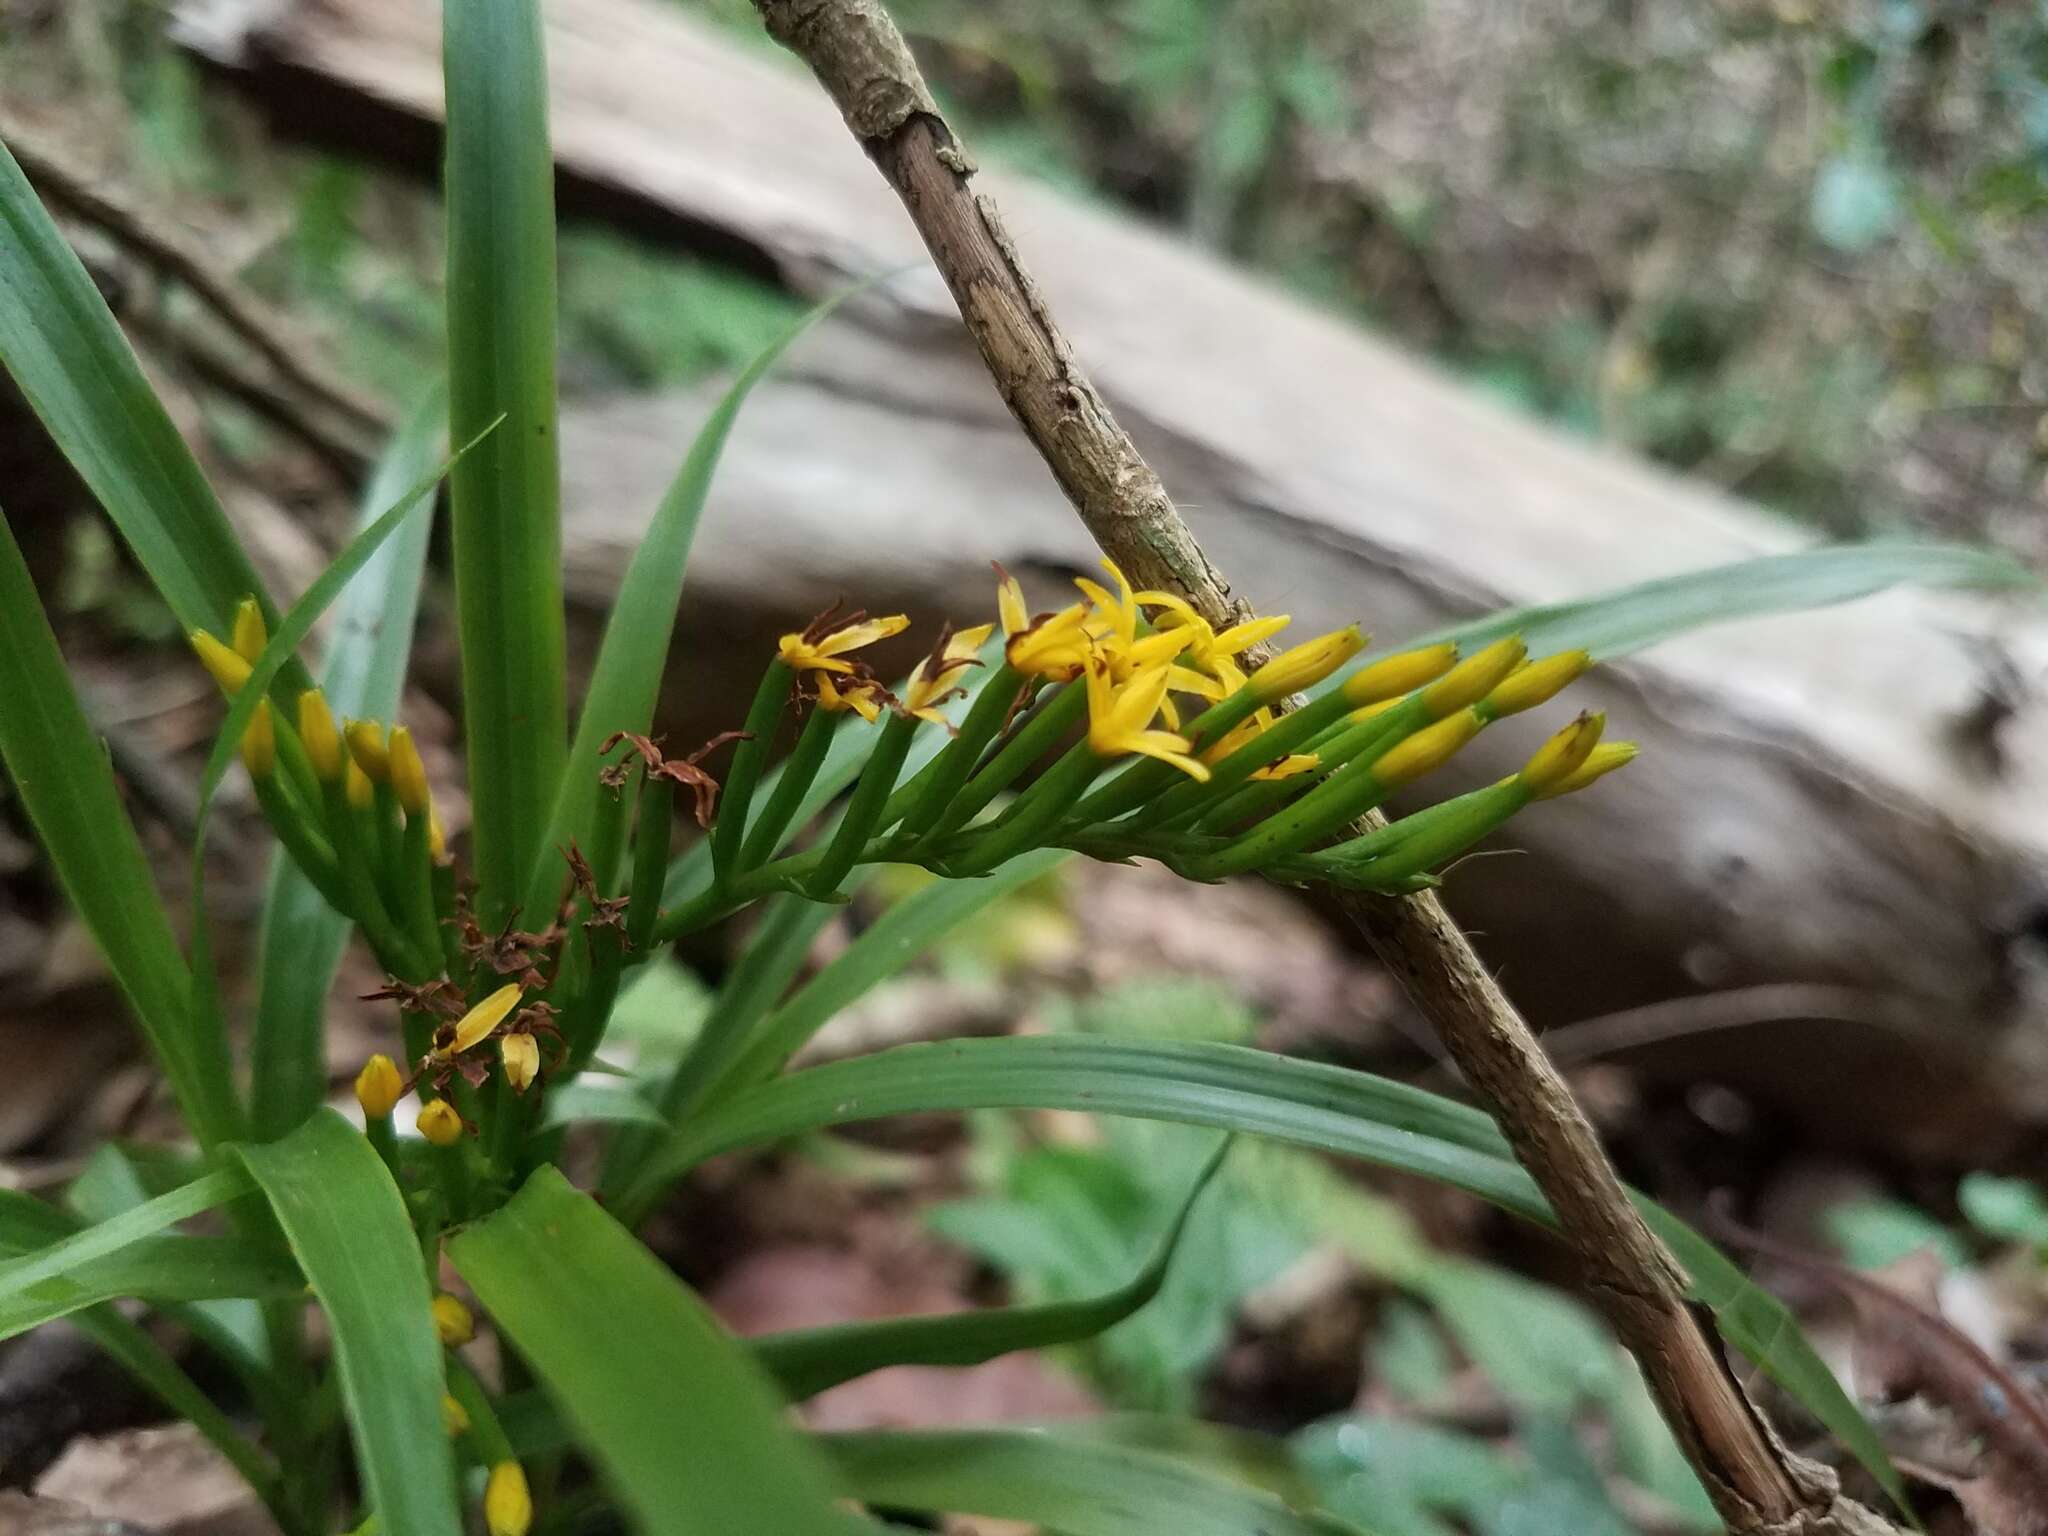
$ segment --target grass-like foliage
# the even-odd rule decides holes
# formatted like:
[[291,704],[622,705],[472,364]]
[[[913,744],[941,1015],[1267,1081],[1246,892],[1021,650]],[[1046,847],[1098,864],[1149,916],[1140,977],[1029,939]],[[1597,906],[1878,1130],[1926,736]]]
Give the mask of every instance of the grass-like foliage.
[[[672,753],[650,734],[693,535],[725,434],[786,336],[744,373],[704,425],[627,574],[573,732],[566,703],[555,441],[553,221],[540,36],[535,0],[451,0],[447,6],[449,379],[407,423],[370,490],[360,534],[296,602],[272,600],[95,291],[11,159],[0,152],[0,359],[182,623],[225,696],[224,722],[201,789],[209,799],[238,752],[281,853],[268,893],[249,1062],[232,1058],[197,876],[191,939],[182,945],[14,542],[0,524],[0,754],[67,895],[104,951],[191,1132],[192,1147],[141,1161],[111,1150],[62,1207],[0,1200],[0,1337],[68,1315],[241,1469],[290,1536],[372,1528],[391,1536],[454,1536],[476,1508],[496,1536],[611,1508],[661,1534],[878,1530],[847,1498],[1122,1530],[1117,1511],[1141,1506],[1159,1529],[1357,1529],[1136,1443],[997,1434],[804,1440],[787,1427],[784,1403],[897,1361],[955,1365],[1096,1335],[1149,1301],[1168,1271],[1186,1207],[1130,1279],[1092,1299],[736,1342],[632,1234],[676,1178],[704,1157],[883,1114],[999,1106],[1067,1106],[1262,1135],[1443,1180],[1541,1223],[1549,1213],[1483,1114],[1396,1084],[1226,1045],[1045,1039],[918,1047],[790,1074],[790,1058],[837,1011],[1014,887],[1068,856],[1155,859],[1193,880],[1242,874],[1384,892],[1414,891],[1510,817],[1628,763],[1595,716],[1570,717],[1517,774],[1366,832],[1358,820],[1504,716],[1547,704],[1601,657],[1728,615],[1839,600],[1909,576],[2000,580],[2003,564],[1966,550],[1835,550],[1703,574],[1528,615],[1546,653],[1531,659],[1516,622],[1370,657],[1356,628],[1308,638],[1254,669],[1284,619],[1217,632],[1174,596],[1085,579],[1069,606],[1040,613],[998,572],[991,621],[939,629],[907,678],[878,677],[863,654],[909,620],[835,611],[782,638],[743,721],[693,751]],[[472,833],[451,849],[399,704],[434,489],[448,475]],[[760,904],[752,940],[681,1061],[621,1083],[600,1055],[623,983],[669,943]],[[1896,1488],[1870,1432],[1786,1315],[1700,1237],[1646,1205],[1726,1331]],[[322,1004],[352,934],[387,972],[394,1041],[356,1080],[362,1127],[323,1107]],[[810,937],[875,865],[916,864],[940,876],[794,990]],[[231,1420],[109,1303],[134,1298],[189,1326],[248,1410]],[[585,1113],[603,1155],[601,1204],[557,1168],[566,1122]],[[454,1352],[480,1325],[496,1332],[503,1369],[484,1381]],[[342,619],[317,669],[298,652],[324,608]],[[224,1225],[201,1237],[178,1224],[218,1209]],[[436,1294],[445,1261],[472,1296]]]

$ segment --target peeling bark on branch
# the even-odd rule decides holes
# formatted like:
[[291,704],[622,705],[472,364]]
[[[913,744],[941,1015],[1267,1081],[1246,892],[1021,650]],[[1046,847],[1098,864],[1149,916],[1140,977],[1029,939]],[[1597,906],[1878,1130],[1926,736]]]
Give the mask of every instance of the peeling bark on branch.
[[[1374,950],[1397,975],[1497,1118],[1519,1158],[1549,1199],[1581,1265],[1587,1291],[1641,1365],[1665,1416],[1728,1526],[1743,1536],[1869,1536],[1892,1529],[1881,1517],[1839,1496],[1829,1473],[1791,1457],[1741,1391],[1702,1317],[1685,1301],[1685,1276],[1638,1216],[1568,1087],[1439,902],[1424,896],[1345,901]],[[807,62],[913,218],[1002,396],[1098,542],[1140,585],[1178,591],[1214,623],[1234,622],[1247,612],[1190,534],[1166,492],[1084,373],[1020,260],[991,200],[972,191],[973,163],[941,117],[902,38],[877,0],[754,0],[769,32]]]

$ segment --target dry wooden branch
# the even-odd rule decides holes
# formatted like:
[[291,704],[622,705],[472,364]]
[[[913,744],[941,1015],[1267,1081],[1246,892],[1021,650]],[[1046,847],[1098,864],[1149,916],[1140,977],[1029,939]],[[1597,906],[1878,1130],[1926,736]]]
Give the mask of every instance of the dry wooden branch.
[[[1492,1109],[1519,1158],[1548,1198],[1582,1267],[1584,1286],[1642,1367],[1668,1422],[1730,1529],[1747,1536],[1871,1536],[1894,1528],[1869,1510],[1840,1496],[1831,1475],[1788,1454],[1744,1395],[1712,1338],[1710,1322],[1685,1300],[1685,1275],[1644,1225],[1562,1078],[1439,902],[1422,898],[1346,898],[1346,909],[1440,1034],[1460,1068]],[[974,164],[938,110],[901,36],[879,0],[754,0],[769,32],[806,61],[911,216],[953,295],[1001,395],[1100,545],[1144,585],[1179,591],[1213,624],[1238,620],[1245,610],[1189,532],[1164,489],[1077,363],[988,198],[972,189]]]

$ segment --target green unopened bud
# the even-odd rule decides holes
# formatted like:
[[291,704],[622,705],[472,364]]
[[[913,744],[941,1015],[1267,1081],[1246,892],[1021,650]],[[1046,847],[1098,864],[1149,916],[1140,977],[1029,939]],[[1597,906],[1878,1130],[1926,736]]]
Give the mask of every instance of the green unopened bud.
[[1360,669],[1343,682],[1342,691],[1347,702],[1354,706],[1373,705],[1397,698],[1440,677],[1455,664],[1458,654],[1457,645],[1447,642],[1395,654]]
[[1542,745],[1517,776],[1525,788],[1539,796],[1551,792],[1580,769],[1598,745],[1605,721],[1603,713],[1584,713]]
[[1586,672],[1592,664],[1592,658],[1586,650],[1573,650],[1554,654],[1522,666],[1485,697],[1484,708],[1496,719],[1524,711],[1546,702]]
[[259,660],[268,642],[267,628],[260,604],[252,594],[244,598],[237,608],[232,633],[233,650],[252,666]]
[[1478,734],[1485,723],[1476,711],[1468,707],[1416,733],[1392,747],[1372,764],[1372,776],[1384,787],[1390,789],[1412,781],[1442,765]]
[[1520,666],[1526,655],[1526,645],[1519,636],[1510,636],[1492,644],[1458,664],[1424,691],[1421,697],[1429,716],[1440,720],[1477,702],[1492,692]]
[[1366,637],[1353,625],[1318,637],[1281,653],[1252,675],[1249,685],[1261,703],[1269,703],[1305,689],[1321,681],[1356,655],[1367,644]]
[[1628,741],[1598,744],[1577,770],[1535,795],[1536,799],[1550,799],[1575,792],[1633,760],[1638,752],[1638,744]]

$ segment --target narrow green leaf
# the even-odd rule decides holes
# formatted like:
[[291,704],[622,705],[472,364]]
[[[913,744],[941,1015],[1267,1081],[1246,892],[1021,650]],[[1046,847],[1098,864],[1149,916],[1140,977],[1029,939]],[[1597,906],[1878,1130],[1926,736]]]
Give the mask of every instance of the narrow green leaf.
[[428,1278],[403,1198],[370,1143],[341,1116],[328,1109],[315,1115],[279,1142],[234,1149],[267,1199],[330,1324],[337,1375],[364,1488],[382,1530],[406,1536],[462,1536],[452,1455],[442,1419],[442,1356],[431,1315]]
[[1158,1294],[1194,1206],[1221,1163],[1230,1141],[1226,1136],[1204,1163],[1180,1208],[1142,1269],[1127,1284],[1098,1296],[1080,1300],[926,1317],[912,1317],[813,1329],[762,1337],[751,1341],[755,1357],[792,1399],[804,1399],[871,1371],[898,1364],[972,1366],[1011,1352],[1080,1341],[1104,1332],[1142,1308]]
[[105,1264],[167,1227],[247,1195],[251,1189],[249,1178],[238,1170],[226,1169],[204,1176],[175,1191],[25,1255],[0,1263],[0,1316],[32,1293],[46,1295],[48,1282],[87,1273],[99,1265],[102,1272],[121,1272],[121,1266]]
[[535,861],[567,755],[555,361],[556,292],[553,167],[549,144],[542,34],[537,0],[448,0],[443,8],[446,111],[447,303],[451,434],[465,440],[502,415],[505,429],[453,474],[453,545],[480,918],[494,928],[511,915]]
[[1732,563],[1629,586],[1582,599],[1506,610],[1416,637],[1414,645],[1448,641],[1477,646],[1510,633],[1523,633],[1533,654],[1583,647],[1602,659],[1633,652],[1712,624],[1842,604],[1903,584],[1939,587],[2020,588],[2038,586],[2037,579],[2014,559],[1999,552],[1957,544],[1881,541],[1835,546]]
[[973,1514],[1055,1529],[1069,1536],[1366,1536],[1360,1528],[1326,1513],[1299,1511],[1268,1491],[1251,1488],[1180,1458],[1108,1440],[1053,1429],[1017,1428],[992,1430],[857,1433],[820,1436],[817,1441],[838,1468],[853,1496],[881,1507]]
[[40,203],[11,154],[0,146],[0,358],[52,438],[100,502],[183,627],[225,633],[240,599],[254,593],[274,620],[261,583],[206,480],[147,381],[104,301]]
[[698,1300],[619,1224],[551,1167],[542,1167],[500,1211],[460,1232],[449,1245],[449,1256],[487,1311],[537,1371],[647,1536],[723,1536],[742,1531],[774,1532],[778,1536],[844,1536],[855,1524],[831,1507],[833,1491],[819,1461],[784,1428],[780,1401],[765,1378]]
[[[251,1042],[251,1120],[258,1140],[275,1140],[319,1108],[326,1088],[324,1049],[325,1004],[352,925],[331,907],[281,849],[273,859],[263,911],[259,949],[259,996]],[[431,508],[426,516],[402,519],[396,532],[362,564],[338,597],[333,634],[321,671],[320,684],[337,716],[377,719],[393,718],[401,698],[432,527]],[[363,494],[362,526],[366,529],[430,469],[445,428],[445,392],[438,386],[428,391],[391,442]]]
[[191,975],[155,886],[153,872],[122,803],[105,751],[82,712],[12,530],[0,521],[0,754],[67,896],[106,957],[171,1087],[187,1122],[205,1145],[230,1135],[234,1116],[225,1052],[202,1054],[190,1023]]
[[[1405,1085],[1349,1070],[1235,1046],[1048,1036],[911,1045],[774,1079],[714,1104],[648,1160],[621,1202],[631,1209],[642,1193],[717,1152],[842,1124],[906,1113],[985,1108],[1060,1108],[1174,1121],[1266,1136],[1439,1180],[1536,1222],[1555,1224],[1548,1205],[1484,1113]],[[1750,1283],[1718,1249],[1662,1208],[1636,1195],[1646,1219],[1690,1273],[1695,1296],[1712,1308],[1728,1338],[1813,1412],[1904,1507],[1903,1486],[1875,1434],[1781,1303]]]
[[[240,1237],[138,1237],[107,1253],[77,1261],[55,1276],[0,1299],[0,1340],[108,1301],[131,1296],[160,1303],[185,1303],[231,1296],[291,1296],[306,1284],[292,1264]],[[0,1191],[0,1251],[39,1250],[77,1237],[62,1213],[22,1194]],[[55,1227],[43,1224],[43,1211],[55,1218]]]
[[543,1125],[550,1128],[590,1122],[621,1124],[666,1131],[667,1123],[656,1107],[633,1085],[590,1080],[590,1067],[581,1076],[547,1092]]
[[901,972],[935,943],[1000,900],[1055,869],[1071,856],[1063,849],[1044,849],[1012,859],[983,879],[934,881],[889,908],[762,1024],[723,1082],[744,1084],[774,1075],[823,1025],[879,983]]
[[[545,911],[561,879],[554,851],[574,843],[588,850],[597,794],[598,747],[619,730],[644,734],[649,731],[670,647],[694,534],[722,451],[745,399],[792,342],[849,296],[842,292],[813,307],[753,358],[716,404],[699,431],[625,572],[586,690],[568,760],[527,889],[526,911]],[[609,891],[615,871],[599,868],[598,884]]]

